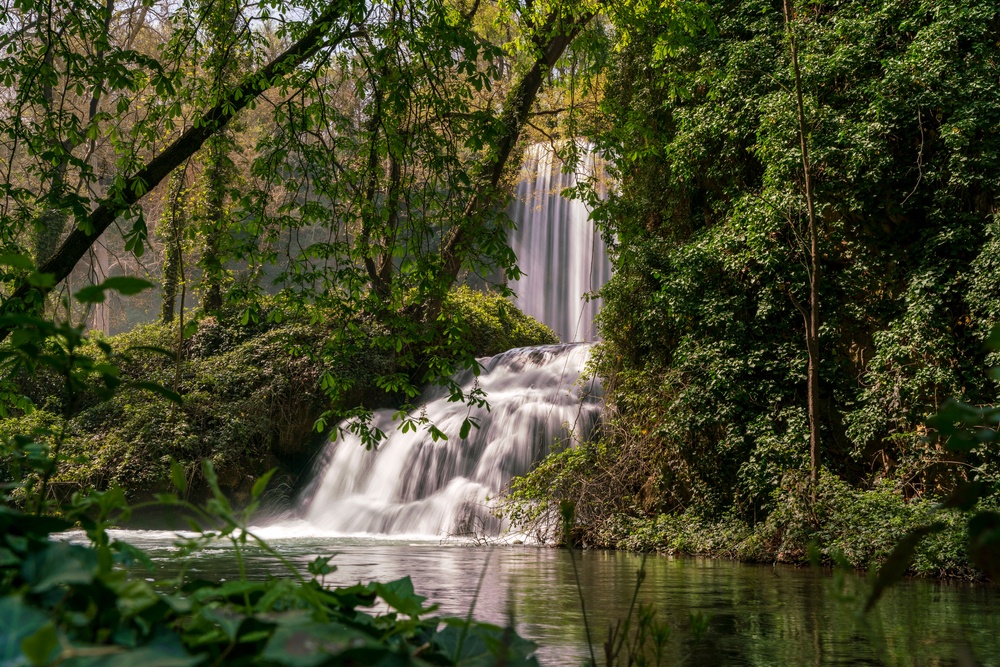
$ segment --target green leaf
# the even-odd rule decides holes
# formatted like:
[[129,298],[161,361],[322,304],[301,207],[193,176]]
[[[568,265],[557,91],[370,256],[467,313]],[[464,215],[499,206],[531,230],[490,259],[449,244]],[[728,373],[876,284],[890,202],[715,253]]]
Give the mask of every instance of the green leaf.
[[335,565],[331,565],[332,556],[324,556],[322,557],[318,557],[307,564],[307,571],[314,576],[322,576],[333,572],[337,569]]
[[270,480],[276,472],[277,468],[272,468],[259,478],[255,482],[252,487],[251,494],[252,498],[256,499],[260,497]]
[[334,664],[329,658],[342,656],[346,653],[366,653],[367,660],[355,664],[377,664],[388,651],[379,647],[371,638],[357,630],[335,622],[324,623],[286,624],[279,626],[267,644],[261,656],[266,661],[289,667],[314,667],[328,662]]
[[959,484],[951,494],[941,504],[941,508],[954,508],[965,512],[971,511],[978,501],[986,495],[988,488],[981,482],[968,482]]
[[374,591],[380,597],[391,607],[402,613],[412,617],[416,617],[425,612],[431,610],[423,608],[423,602],[427,599],[415,593],[411,579],[407,576],[391,582],[374,584]]
[[0,665],[14,665],[22,655],[22,642],[40,630],[49,621],[44,613],[25,604],[23,599],[17,595],[0,598]]
[[153,588],[151,584],[143,579],[132,579],[121,582],[115,586],[115,591],[118,596],[116,606],[119,612],[126,617],[135,617],[161,602],[161,597]]
[[141,381],[127,384],[126,387],[134,388],[148,391],[157,394],[178,405],[183,405],[183,399],[179,394],[164,386],[153,382]]
[[127,566],[133,563],[139,563],[147,572],[155,572],[155,564],[146,552],[130,544],[116,540],[111,543],[110,547],[120,553],[120,561]]
[[995,580],[1000,572],[1000,514],[990,511],[983,511],[975,514],[968,522],[969,552],[972,561],[988,575]]
[[104,288],[114,290],[124,295],[134,295],[152,287],[152,283],[144,279],[127,276],[118,276],[108,278],[103,282]]
[[172,360],[176,359],[176,352],[156,346],[150,346],[140,345],[138,346],[133,346],[126,348],[125,352],[138,351],[144,351],[162,355]]
[[433,642],[443,654],[450,657],[457,667],[490,667],[499,663],[513,667],[537,667],[537,660],[532,656],[537,648],[536,644],[519,636],[510,629],[484,623],[468,623],[465,619],[445,618],[446,627],[433,636]]
[[50,273],[42,273],[34,272],[28,275],[28,281],[31,286],[42,289],[48,289],[54,287],[56,283],[56,280],[54,275]]
[[84,288],[75,293],[75,298],[82,303],[103,303],[106,298],[105,292],[112,290],[124,295],[135,295],[153,286],[150,282],[140,278],[125,276],[110,277],[98,285],[92,285]]
[[172,457],[170,457],[171,481],[174,487],[182,497],[185,493],[187,484],[186,475],[181,465]]
[[34,666],[39,667],[51,663],[55,653],[59,652],[60,644],[58,634],[54,624],[50,621],[44,625],[32,634],[24,638],[21,642],[21,648],[23,653]]
[[94,550],[60,541],[52,541],[43,550],[30,554],[22,566],[22,575],[34,592],[44,592],[60,586],[71,585],[84,585],[92,583],[98,571],[97,554]]
[[207,655],[195,656],[188,655],[179,639],[173,635],[161,634],[156,640],[145,646],[119,653],[102,663],[103,667],[192,667],[204,661]]
[[13,268],[30,271],[33,271],[35,268],[34,264],[30,257],[23,255],[17,255],[10,254],[6,255],[0,255],[0,265],[9,266]]
[[920,526],[912,530],[899,540],[892,552],[880,568],[874,582],[872,590],[867,599],[865,606],[865,612],[870,611],[878,601],[887,588],[903,578],[911,564],[917,548],[922,540],[929,535],[944,530],[945,524],[938,522],[928,525]]

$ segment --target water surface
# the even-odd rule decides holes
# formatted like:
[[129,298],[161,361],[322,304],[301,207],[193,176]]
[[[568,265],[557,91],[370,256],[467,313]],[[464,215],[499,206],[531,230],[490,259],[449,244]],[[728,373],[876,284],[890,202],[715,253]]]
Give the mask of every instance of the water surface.
[[[868,583],[861,577],[805,568],[756,566],[720,561],[650,556],[646,561],[647,577],[639,589],[638,601],[655,606],[658,618],[671,627],[664,665],[953,665],[964,651],[983,664],[1000,664],[1000,618],[991,612],[1000,592],[995,587],[938,581],[905,581],[888,592],[874,613],[864,617],[859,611]],[[440,606],[441,613],[465,615],[472,605],[477,583],[482,576],[481,592],[473,608],[477,619],[503,624],[511,617],[520,633],[540,644],[538,654],[543,666],[580,665],[589,653],[571,554],[565,550],[523,546],[477,547],[455,542],[357,537],[314,537],[272,538],[271,545],[302,570],[315,556],[334,554],[337,571],[326,578],[334,586],[411,576],[418,592]],[[641,555],[603,551],[573,552],[599,664],[609,624],[627,615],[641,561]],[[150,550],[164,575],[178,570],[168,533],[123,530],[118,537]],[[237,572],[230,546],[221,545],[194,558],[189,574],[209,578],[233,578]],[[261,578],[286,573],[283,565],[262,551],[251,549],[246,555],[250,577]]]

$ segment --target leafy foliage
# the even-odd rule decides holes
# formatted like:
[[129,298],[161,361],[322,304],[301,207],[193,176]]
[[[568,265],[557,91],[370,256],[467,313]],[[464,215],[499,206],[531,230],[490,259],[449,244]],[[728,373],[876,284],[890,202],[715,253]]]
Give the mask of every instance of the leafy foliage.
[[[619,39],[594,136],[618,185],[603,203],[594,190],[590,197],[611,249],[614,276],[605,289],[596,372],[604,378],[610,410],[601,442],[584,451],[560,454],[519,484],[520,498],[573,500],[592,542],[628,542],[630,525],[673,524],[663,513],[676,513],[693,525],[741,524],[726,548],[735,549],[748,534],[763,552],[805,555],[809,539],[819,537],[828,557],[841,550],[858,566],[887,557],[895,540],[926,520],[931,507],[972,476],[990,486],[996,479],[996,450],[977,441],[959,450],[946,449],[929,420],[951,396],[972,405],[996,404],[996,384],[986,373],[996,357],[982,346],[996,320],[995,209],[1000,182],[997,93],[997,7],[986,1],[793,2],[820,233],[821,307],[822,480],[817,507],[810,509],[795,477],[808,463],[805,336],[798,306],[808,302],[807,250],[794,84],[780,3],[732,0],[705,7],[710,29],[696,29],[681,39],[665,19],[630,25],[627,39]],[[961,520],[949,524],[941,559],[930,558],[921,571],[963,570]]]
[[[379,330],[361,324],[355,330],[355,347],[328,351],[332,324],[320,311],[286,312],[272,302],[258,310],[257,323],[239,324],[236,307],[195,321],[178,361],[176,328],[157,324],[141,326],[130,332],[89,342],[79,339],[80,354],[98,354],[117,389],[113,396],[95,389],[89,376],[81,378],[72,397],[65,393],[63,376],[49,367],[16,374],[10,397],[25,403],[0,422],[0,438],[10,443],[21,434],[43,428],[50,432],[41,439],[51,446],[57,435],[63,439],[64,460],[51,480],[63,498],[79,490],[121,487],[130,500],[147,500],[170,487],[170,460],[179,461],[185,472],[188,499],[206,498],[210,490],[200,471],[201,460],[212,461],[223,489],[236,501],[247,501],[253,481],[275,466],[281,470],[279,488],[291,489],[328,432],[313,428],[322,415],[398,405],[413,399],[402,389],[416,381],[396,366],[398,352],[377,345]],[[454,291],[443,309],[441,326],[453,329],[442,348],[427,347],[424,359],[434,354],[444,363],[458,354],[488,356],[514,347],[557,342],[549,330],[521,313],[502,296],[463,288]],[[399,377],[398,386],[376,380],[379,375]],[[338,402],[330,406],[330,386],[339,389]],[[102,288],[117,289],[123,281],[111,278]]]

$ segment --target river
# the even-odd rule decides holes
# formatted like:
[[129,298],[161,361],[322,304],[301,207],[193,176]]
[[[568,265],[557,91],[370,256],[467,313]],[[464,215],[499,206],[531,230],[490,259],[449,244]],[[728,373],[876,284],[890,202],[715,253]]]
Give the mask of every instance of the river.
[[[859,612],[868,584],[864,577],[810,568],[755,566],[725,561],[649,556],[638,600],[654,606],[658,617],[672,628],[663,665],[907,665],[1000,664],[1000,615],[992,613],[1000,591],[992,586],[925,580],[904,581],[888,591],[874,612],[866,616]],[[293,537],[264,529],[270,544],[302,570],[315,556],[334,554],[335,573],[327,575],[326,584],[336,586],[410,576],[418,592],[440,606],[441,613],[465,616],[473,604],[476,585],[482,576],[481,592],[474,606],[475,618],[501,624],[511,617],[519,633],[539,644],[538,657],[545,666],[581,665],[589,653],[571,554],[565,550],[525,546],[471,546],[467,543],[416,539]],[[627,616],[642,555],[594,550],[573,552],[599,664],[610,623]],[[116,531],[115,536],[148,550],[159,568],[157,576],[170,577],[178,568],[170,533],[159,531]],[[190,565],[189,575],[226,579],[237,575],[231,548],[221,544],[198,555]],[[249,577],[281,575],[285,567],[261,550],[251,549],[246,554]],[[972,655],[974,663],[961,661]]]

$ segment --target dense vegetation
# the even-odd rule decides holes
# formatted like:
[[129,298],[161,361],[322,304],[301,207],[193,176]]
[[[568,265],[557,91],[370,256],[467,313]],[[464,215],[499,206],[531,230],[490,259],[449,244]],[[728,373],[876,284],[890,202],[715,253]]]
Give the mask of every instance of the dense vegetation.
[[[607,417],[595,442],[556,453],[514,484],[510,516],[523,525],[572,516],[565,541],[765,560],[889,563],[886,573],[995,574],[998,548],[996,425],[997,384],[989,369],[999,358],[984,344],[1000,321],[997,198],[1000,171],[1000,10],[987,0],[754,0],[631,2],[356,1],[112,0],[105,2],[0,1],[0,348],[1,620],[10,628],[2,657],[24,654],[32,663],[130,661],[159,650],[184,665],[205,659],[293,665],[334,659],[443,664],[523,658],[530,648],[502,629],[430,618],[406,581],[327,592],[318,560],[309,580],[224,585],[179,581],[166,593],[125,574],[122,564],[143,556],[110,539],[105,527],[129,515],[128,501],[151,500],[197,514],[200,499],[238,551],[251,540],[232,504],[257,503],[274,467],[287,490],[318,439],[338,424],[374,447],[386,435],[370,426],[373,408],[392,405],[407,425],[444,435],[413,407],[423,385],[444,384],[455,401],[478,402],[450,378],[483,355],[556,339],[510,304],[507,281],[519,275],[503,211],[525,143],[545,139],[572,154],[587,136],[603,154],[613,183],[581,184],[611,250],[615,276],[603,290],[602,341],[592,365],[607,389]],[[52,541],[52,531],[84,529],[89,546]],[[360,610],[378,597],[399,613],[374,616]],[[294,657],[305,644],[320,652]]]
[[[906,530],[923,522],[958,484],[974,477],[993,488],[997,481],[996,447],[982,445],[956,453],[926,422],[950,396],[976,405],[995,404],[997,387],[984,341],[998,320],[996,197],[1000,186],[999,11],[992,1],[798,2],[788,23],[780,2],[736,0],[710,3],[711,29],[678,43],[663,39],[665,25],[651,21],[632,33],[616,54],[593,133],[620,187],[596,210],[611,245],[615,275],[603,292],[602,345],[594,368],[606,381],[610,417],[601,443],[551,459],[518,486],[521,499],[570,498],[586,521],[588,543],[801,561],[813,540],[828,558],[841,554],[858,567],[884,557]],[[819,308],[819,433],[821,471],[817,486],[810,482],[806,323],[813,303]],[[819,293],[810,295],[809,221],[790,34],[797,50],[818,240]],[[964,524],[951,516],[955,531],[923,554],[922,573],[966,572]]]
[[[156,586],[134,573],[147,559],[106,530],[152,504],[199,517],[216,528],[184,543],[183,554],[228,539],[240,561],[248,549],[268,550],[244,527],[271,479],[287,491],[319,440],[338,424],[375,447],[385,435],[369,425],[373,408],[393,405],[407,425],[442,435],[413,405],[423,385],[444,384],[455,401],[478,402],[450,379],[481,356],[556,339],[510,304],[506,281],[519,276],[503,210],[524,144],[545,138],[572,154],[587,136],[603,154],[613,183],[582,184],[610,247],[616,275],[603,290],[602,341],[592,365],[607,391],[607,415],[596,441],[555,453],[514,485],[509,515],[524,526],[556,519],[564,542],[767,560],[823,560],[853,566],[885,562],[868,603],[905,571],[970,577],[999,575],[997,411],[996,354],[984,345],[1000,321],[996,200],[1000,170],[1000,10],[986,0],[755,0],[628,2],[355,1],[113,0],[105,2],[0,1],[0,367],[0,533],[0,662],[157,664],[533,664],[530,646],[507,629],[434,616],[406,579],[330,591],[328,557],[285,579],[210,583],[182,577]],[[76,528],[74,544],[51,534]]]
[[[121,488],[130,501],[148,500],[170,488],[170,461],[177,461],[185,472],[189,499],[203,499],[210,490],[201,474],[202,461],[212,461],[221,488],[236,502],[245,502],[255,481],[274,467],[282,472],[272,483],[272,504],[297,487],[298,477],[328,434],[314,428],[316,422],[331,406],[320,384],[335,380],[350,389],[343,395],[344,408],[394,407],[406,402],[407,397],[381,388],[373,380],[380,374],[392,374],[398,352],[378,346],[376,334],[359,325],[356,343],[350,352],[326,350],[333,324],[318,311],[281,314],[271,305],[257,324],[240,325],[231,312],[202,318],[177,355],[177,331],[162,324],[143,325],[126,334],[96,339],[109,347],[103,352],[94,341],[80,351],[115,365],[118,380],[124,384],[109,398],[92,385],[69,396],[56,369],[33,365],[17,374],[13,389],[34,406],[0,422],[0,438],[10,443],[19,434],[48,432],[44,440],[51,445],[58,433],[66,458],[50,483],[60,498],[91,489]],[[451,292],[443,307],[443,322],[460,328],[463,334],[448,350],[453,355],[489,356],[514,347],[557,342],[551,331],[520,313],[504,296],[462,288]],[[164,395],[149,393],[149,382],[171,390]],[[181,405],[173,405],[170,392],[184,397]]]

